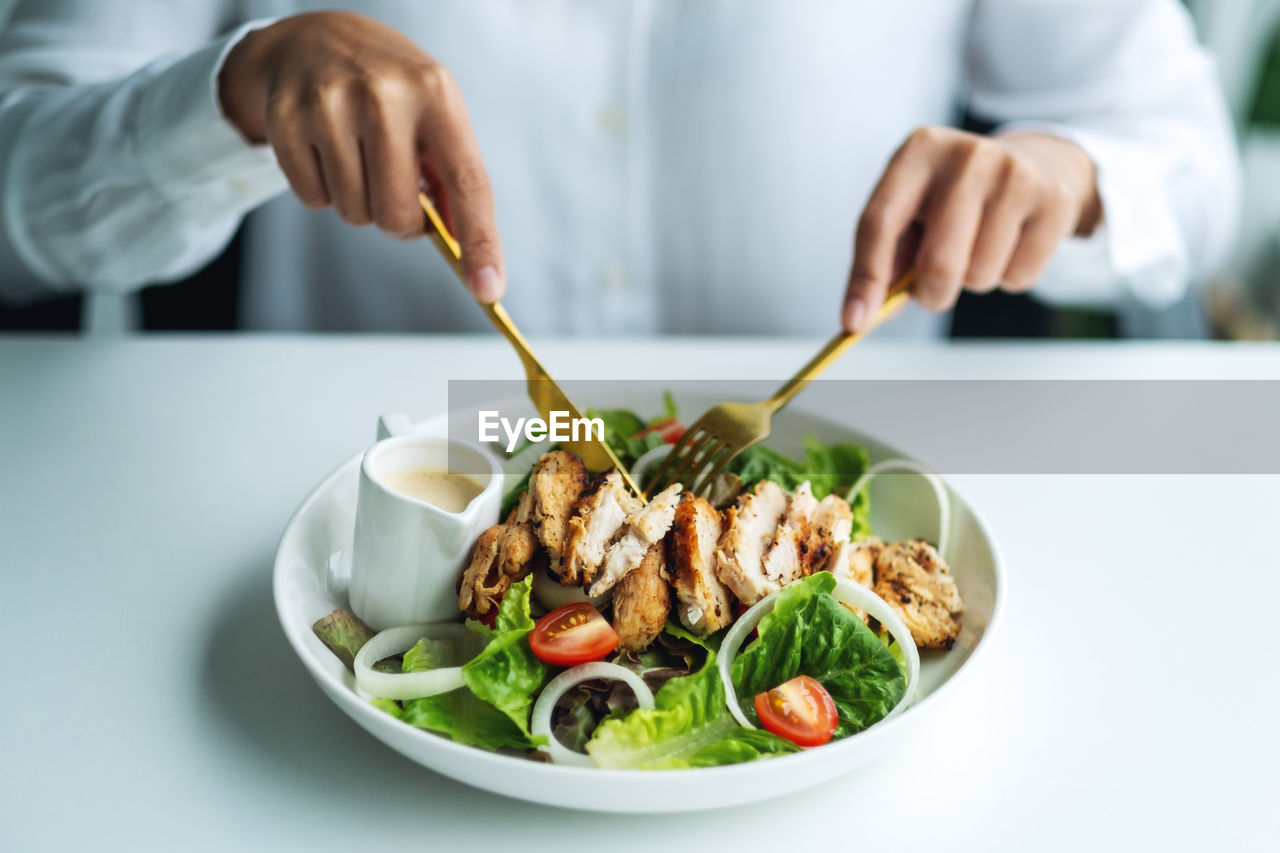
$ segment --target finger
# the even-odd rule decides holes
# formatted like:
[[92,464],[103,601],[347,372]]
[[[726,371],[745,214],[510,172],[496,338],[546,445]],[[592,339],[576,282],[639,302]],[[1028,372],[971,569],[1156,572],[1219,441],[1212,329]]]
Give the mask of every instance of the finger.
[[955,160],[941,176],[927,203],[921,243],[916,260],[917,278],[912,294],[922,306],[931,311],[945,311],[953,305],[963,285],[992,181],[994,165],[982,146],[954,151]]
[[1034,199],[1032,182],[1020,160],[1010,159],[1004,163],[998,185],[986,205],[965,278],[965,289],[979,293],[989,292],[999,286],[1017,245]]
[[1020,239],[1002,277],[1003,288],[1011,292],[1024,292],[1032,288],[1041,275],[1062,239],[1066,236],[1070,228],[1069,212],[1058,210],[1049,210],[1028,219],[1022,230]]
[[468,286],[479,301],[494,302],[500,298],[504,289],[503,263],[489,179],[460,94],[446,72],[440,71],[428,77],[428,106],[423,112],[420,134],[430,169],[438,177],[449,219],[462,250],[462,262]]
[[415,131],[411,119],[401,112],[391,113],[376,108],[364,119],[361,138],[370,214],[374,223],[383,231],[399,239],[409,239],[423,234],[425,222],[417,198],[419,182],[419,170]]
[[285,101],[273,101],[268,109],[265,124],[265,138],[272,146],[281,169],[295,194],[304,205],[313,209],[324,208],[331,203],[321,170],[317,154],[299,124],[296,110]]
[[354,111],[343,93],[323,93],[322,100],[310,116],[313,144],[317,152],[325,183],[332,203],[343,220],[355,226],[364,226],[373,221],[370,212],[361,141],[354,123]]
[[929,170],[922,151],[909,140],[893,157],[865,206],[856,230],[853,262],[845,294],[842,313],[842,326],[849,332],[865,331],[878,310],[892,281],[901,240],[911,226],[927,187]]

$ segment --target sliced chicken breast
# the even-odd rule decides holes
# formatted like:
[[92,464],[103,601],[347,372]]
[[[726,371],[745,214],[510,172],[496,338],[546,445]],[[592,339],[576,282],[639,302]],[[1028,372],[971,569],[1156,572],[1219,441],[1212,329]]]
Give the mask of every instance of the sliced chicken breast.
[[627,518],[643,507],[642,503],[626,489],[619,471],[613,470],[598,478],[579,499],[569,520],[568,530],[558,574],[562,583],[584,585],[592,581],[609,547],[622,533]]
[[473,618],[484,618],[499,604],[512,583],[524,578],[538,565],[545,566],[546,556],[539,546],[530,526],[526,524],[496,524],[482,533],[478,540],[470,562],[459,580],[459,609]]
[[806,575],[825,570],[832,571],[832,558],[841,547],[849,543],[852,527],[852,509],[844,499],[836,495],[829,495],[817,503],[811,515],[811,526],[803,550],[806,563]]
[[716,573],[716,550],[722,534],[721,514],[704,498],[687,495],[676,508],[671,532],[667,539],[667,568],[677,601],[675,609],[680,622],[691,631],[700,635],[710,634],[728,625],[732,620],[732,606],[728,590],[719,580]]
[[470,563],[461,576],[459,586],[459,609],[473,618],[480,618],[500,601],[501,596],[510,585],[510,580],[501,573],[498,566],[499,547],[501,535],[507,529],[504,523],[489,528],[482,533],[477,541]]
[[528,490],[509,514],[507,521],[488,528],[478,539],[470,562],[459,580],[459,609],[473,618],[483,618],[499,603],[510,585],[528,574],[540,552],[539,542],[530,519],[534,504],[533,492]]
[[808,574],[808,562],[806,558],[811,526],[810,517],[819,505],[812,493],[810,483],[806,481],[799,486],[789,500],[786,511],[762,560],[763,573],[771,581],[779,586],[784,586]]
[[521,496],[517,504],[511,511],[499,537],[499,568],[502,574],[515,579],[522,578],[526,572],[525,568],[537,552],[539,544],[533,520],[536,500],[532,489],[527,489]]
[[661,632],[669,616],[671,605],[671,593],[666,577],[666,547],[660,540],[651,546],[636,569],[625,575],[615,587],[612,602],[612,624],[619,637],[619,647],[625,651],[638,652],[648,648]]
[[627,518],[620,536],[610,545],[593,579],[584,573],[584,583],[589,581],[588,594],[592,597],[602,596],[629,573],[637,568],[652,546],[662,541],[671,526],[682,486],[677,482],[659,493],[645,506]]
[[558,450],[543,455],[537,462],[531,475],[528,493],[534,495],[531,519],[539,541],[546,550],[554,572],[558,572],[568,534],[569,519],[580,496],[589,484],[590,478],[580,457],[570,452]]
[[909,629],[917,645],[924,648],[951,649],[959,633],[963,604],[948,567],[932,546],[922,540],[909,540],[885,546],[880,551],[874,565],[875,580],[874,591],[897,612]]
[[744,604],[751,605],[778,588],[778,583],[765,574],[763,566],[765,551],[772,542],[787,505],[787,495],[777,484],[770,481],[760,481],[751,492],[741,495],[736,504],[726,512],[725,528],[716,553],[716,572],[719,579]]

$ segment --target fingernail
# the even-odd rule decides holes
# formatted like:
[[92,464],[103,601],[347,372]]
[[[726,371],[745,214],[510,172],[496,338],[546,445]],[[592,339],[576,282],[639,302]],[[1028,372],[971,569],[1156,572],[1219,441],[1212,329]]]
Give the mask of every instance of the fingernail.
[[866,303],[862,298],[855,297],[847,302],[844,309],[843,324],[846,331],[851,332],[860,332],[867,313]]
[[494,303],[502,296],[502,282],[497,270],[494,266],[486,266],[474,273],[472,286],[476,299],[486,303]]

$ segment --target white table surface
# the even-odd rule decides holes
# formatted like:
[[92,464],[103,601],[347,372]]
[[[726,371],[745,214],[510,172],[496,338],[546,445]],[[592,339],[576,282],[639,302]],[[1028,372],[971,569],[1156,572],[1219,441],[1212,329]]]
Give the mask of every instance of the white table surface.
[[[400,409],[421,418],[443,409],[447,378],[517,377],[518,363],[496,338],[155,338],[107,342],[0,338],[0,607],[4,615],[0,724],[0,849],[7,850],[518,850],[801,849],[820,838],[849,850],[1274,850],[1280,770],[1273,663],[1280,648],[1275,612],[1280,596],[1280,477],[957,477],[992,527],[1008,566],[1006,610],[993,642],[916,741],[861,771],[819,789],[745,808],[659,817],[624,817],[544,809],[472,790],[419,767],[382,746],[329,704],[292,654],[275,619],[268,580],[277,538],[295,505],[324,474],[368,443],[377,412]],[[1280,347],[1203,345],[867,346],[835,367],[833,376],[944,378],[1280,378]],[[688,340],[536,343],[547,364],[567,377],[782,376],[811,353],[818,341]]]

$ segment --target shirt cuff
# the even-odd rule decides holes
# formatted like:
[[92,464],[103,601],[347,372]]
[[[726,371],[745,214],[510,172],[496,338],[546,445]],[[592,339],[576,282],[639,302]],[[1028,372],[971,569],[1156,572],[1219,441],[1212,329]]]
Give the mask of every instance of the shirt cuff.
[[250,32],[272,24],[275,19],[261,19],[249,23],[180,60],[152,78],[140,101],[134,143],[140,167],[162,196],[177,204],[197,196],[210,210],[233,209],[245,213],[288,187],[270,145],[250,145],[223,113],[218,96],[218,76],[230,51]]
[[1102,221],[1090,237],[1064,239],[1033,292],[1050,303],[1105,308],[1136,302],[1153,308],[1168,307],[1186,294],[1190,269],[1185,241],[1166,190],[1166,177],[1173,165],[1147,142],[1124,140],[1103,131],[1060,124],[1021,122],[1002,126],[997,133],[1031,132],[1048,134],[1073,142],[1088,154],[1096,168],[1098,189],[1103,211]]

